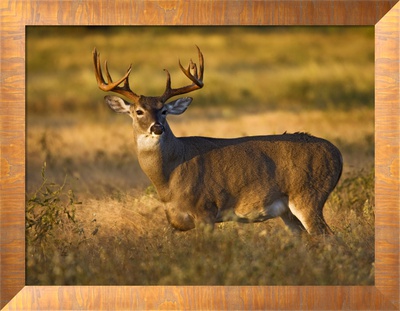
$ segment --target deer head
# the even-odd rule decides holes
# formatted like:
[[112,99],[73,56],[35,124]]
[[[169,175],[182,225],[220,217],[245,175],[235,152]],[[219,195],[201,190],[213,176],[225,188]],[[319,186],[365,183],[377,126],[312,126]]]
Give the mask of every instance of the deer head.
[[124,96],[127,100],[121,98],[116,96],[106,96],[105,101],[113,110],[119,113],[126,113],[132,118],[135,132],[153,136],[158,136],[164,133],[166,125],[166,114],[172,114],[179,115],[185,111],[193,99],[188,97],[175,100],[167,103],[167,100],[178,95],[188,93],[203,87],[204,59],[199,47],[196,46],[198,51],[199,61],[199,71],[197,65],[191,60],[186,70],[179,61],[179,65],[182,71],[192,82],[192,84],[175,89],[171,87],[171,78],[169,73],[165,68],[164,70],[167,74],[166,87],[164,93],[160,96],[150,96],[138,95],[130,89],[129,82],[129,75],[132,68],[130,65],[125,75],[114,83],[111,77],[105,60],[105,66],[107,79],[107,83],[103,76],[100,60],[100,55],[95,48],[93,54],[93,58],[95,69],[96,80],[100,89],[107,92],[114,92]]

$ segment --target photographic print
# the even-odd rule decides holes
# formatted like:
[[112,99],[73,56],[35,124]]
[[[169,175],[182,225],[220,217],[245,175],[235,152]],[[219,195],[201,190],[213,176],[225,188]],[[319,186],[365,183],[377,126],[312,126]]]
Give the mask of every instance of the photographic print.
[[[374,31],[371,27],[27,27],[27,284],[38,285],[374,285]],[[117,82],[124,75],[129,84],[122,80],[113,86],[108,74]],[[130,63],[129,78],[125,73]]]

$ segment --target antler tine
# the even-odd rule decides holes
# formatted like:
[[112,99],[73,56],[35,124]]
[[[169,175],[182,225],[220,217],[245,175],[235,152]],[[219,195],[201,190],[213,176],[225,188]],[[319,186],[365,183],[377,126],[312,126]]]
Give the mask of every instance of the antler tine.
[[[133,66],[130,65],[126,73],[122,78],[115,82],[113,82],[110,74],[108,68],[107,61],[105,61],[105,65],[107,80],[108,82],[105,81],[103,75],[101,65],[100,57],[100,53],[98,53],[96,47],[93,52],[93,57],[95,69],[95,73],[98,86],[100,89],[107,92],[110,91],[123,95],[135,101],[140,97],[130,89],[129,84],[129,75]],[[122,87],[118,86],[123,82],[125,83]]]
[[107,60],[106,59],[104,63],[105,65],[106,72],[108,83],[109,84],[111,84],[113,82],[111,76],[109,72]]
[[[197,67],[195,63],[194,64],[192,60],[191,59],[187,69],[185,69],[181,64],[179,59],[179,65],[183,73],[193,82],[198,85],[199,81],[198,80]],[[191,71],[192,69],[194,73],[192,76]]]
[[166,89],[167,91],[167,89],[171,89],[171,79],[169,71],[166,69],[163,70],[167,73]]
[[[203,86],[202,79],[203,81],[204,67],[204,58],[198,46],[196,44],[196,46],[198,50],[199,59],[200,73],[200,77],[198,77],[197,67],[196,63],[194,63],[191,59],[187,69],[183,69],[185,68],[181,65],[180,59],[179,61],[179,65],[184,74],[193,82],[199,86],[201,87]],[[193,76],[190,71],[190,70],[191,70],[195,71],[194,72]]]
[[171,80],[169,72],[166,69],[167,77],[166,88],[164,94],[160,98],[163,103],[170,98],[179,95],[191,92],[198,89],[202,88],[204,85],[203,81],[204,67],[204,58],[200,48],[196,45],[198,52],[199,61],[200,75],[199,76],[197,66],[191,59],[187,69],[184,68],[179,59],[179,66],[182,71],[193,83],[189,85],[175,89],[171,89]]

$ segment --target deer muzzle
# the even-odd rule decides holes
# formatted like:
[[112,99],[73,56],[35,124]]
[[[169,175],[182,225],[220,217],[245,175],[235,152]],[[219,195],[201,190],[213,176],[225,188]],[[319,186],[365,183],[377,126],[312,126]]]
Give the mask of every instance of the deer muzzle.
[[164,126],[161,124],[162,123],[156,122],[151,126],[150,131],[151,133],[155,135],[159,135],[163,134],[165,129],[164,130]]

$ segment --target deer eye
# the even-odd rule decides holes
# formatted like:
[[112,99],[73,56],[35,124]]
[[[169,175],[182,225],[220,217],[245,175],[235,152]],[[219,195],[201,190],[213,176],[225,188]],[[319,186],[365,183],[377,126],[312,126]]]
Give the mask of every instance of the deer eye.
[[143,115],[145,113],[141,110],[136,110],[136,114],[139,116]]
[[162,115],[166,115],[167,113],[167,109],[163,110],[162,113],[161,111]]

